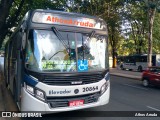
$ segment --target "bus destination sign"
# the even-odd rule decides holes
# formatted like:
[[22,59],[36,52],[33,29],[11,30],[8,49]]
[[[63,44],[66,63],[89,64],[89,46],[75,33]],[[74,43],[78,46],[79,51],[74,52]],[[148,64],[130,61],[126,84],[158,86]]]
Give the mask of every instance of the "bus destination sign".
[[65,15],[59,14],[48,13],[40,12],[35,12],[32,19],[32,22],[40,23],[53,24],[65,25],[70,26],[84,27],[89,28],[100,29],[104,29],[105,24],[104,26],[103,23],[99,21],[97,23],[95,19],[92,19],[84,17],[73,17],[71,16],[69,17]]

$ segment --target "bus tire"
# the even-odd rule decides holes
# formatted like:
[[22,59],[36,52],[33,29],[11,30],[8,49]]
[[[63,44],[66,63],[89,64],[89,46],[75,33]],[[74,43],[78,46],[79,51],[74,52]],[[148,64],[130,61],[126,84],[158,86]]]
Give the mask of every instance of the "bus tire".
[[142,70],[142,66],[138,66],[138,71],[141,72],[142,72],[143,68]]
[[144,87],[148,87],[149,85],[149,80],[148,79],[144,79],[142,80],[142,84]]

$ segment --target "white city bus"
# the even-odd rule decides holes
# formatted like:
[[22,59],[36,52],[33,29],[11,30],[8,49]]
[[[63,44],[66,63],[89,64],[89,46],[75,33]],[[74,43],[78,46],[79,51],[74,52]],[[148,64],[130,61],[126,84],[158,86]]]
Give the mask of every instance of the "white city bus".
[[18,106],[21,111],[45,111],[45,113],[51,112],[66,111],[88,108],[107,104],[109,102],[110,94],[110,89],[108,55],[108,42],[107,38],[108,36],[106,23],[102,19],[95,17],[81,14],[50,10],[33,10],[26,13],[24,18],[10,38],[10,39],[6,45],[5,52],[5,65],[4,69],[5,81],[6,86],[10,89]]
[[[124,70],[125,69],[138,71],[142,71],[146,69],[147,69],[148,66],[147,61],[147,54],[143,54],[141,55],[135,54],[137,55],[124,56],[120,56],[117,58],[117,62],[119,67]],[[152,57],[152,66],[160,66],[160,54],[153,54]]]

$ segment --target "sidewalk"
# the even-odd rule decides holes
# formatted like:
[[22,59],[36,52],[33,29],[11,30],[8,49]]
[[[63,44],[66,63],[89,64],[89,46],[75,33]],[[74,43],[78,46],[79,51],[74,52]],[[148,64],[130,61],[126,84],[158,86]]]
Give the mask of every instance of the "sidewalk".
[[118,69],[116,68],[110,68],[110,74],[113,75],[124,77],[138,80],[142,80],[141,79],[142,72],[131,71]]
[[[3,112],[7,111],[11,111],[15,112],[18,111],[18,110],[13,100],[12,96],[10,92],[4,85],[5,84],[1,73],[0,74],[0,111]],[[8,117],[10,118],[4,117],[5,118],[0,117],[0,120],[21,120],[21,118],[16,117],[12,118]]]
[[[4,100],[3,95],[2,82],[2,77],[0,72],[0,109],[1,113],[3,111],[5,111],[4,101],[3,98]],[[7,120],[4,118],[0,117],[0,120]]]

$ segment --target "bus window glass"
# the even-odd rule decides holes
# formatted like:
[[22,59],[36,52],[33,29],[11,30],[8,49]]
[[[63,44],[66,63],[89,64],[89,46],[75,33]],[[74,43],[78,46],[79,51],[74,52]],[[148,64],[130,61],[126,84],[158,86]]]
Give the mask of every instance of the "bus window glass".
[[[78,55],[78,59],[80,63],[80,65],[78,65],[79,68],[78,69],[82,69],[82,72],[85,67],[87,69],[83,71],[90,70],[88,71],[94,70],[98,70],[105,69],[105,62],[106,58],[103,56],[105,56],[106,48],[106,38],[104,36],[100,36],[96,35],[93,37],[89,38],[89,35],[87,34],[82,34],[78,33],[76,37],[77,37],[77,43]],[[84,60],[84,67],[82,67],[80,68],[80,66]],[[85,65],[85,60],[87,64]]]
[[[68,67],[72,66],[72,68],[75,68],[75,65],[73,60],[69,60],[69,57],[67,52],[66,49],[58,38],[52,31],[42,30],[34,30],[33,33],[33,39],[28,41],[29,42],[28,45],[26,55],[26,62],[29,69],[36,71],[66,71]],[[34,47],[31,47],[32,46]]]
[[89,36],[88,34],[77,33],[71,32],[59,32],[63,38],[62,37],[63,41],[59,39],[53,31],[41,30],[32,30],[32,32],[30,32],[26,53],[26,62],[28,69],[30,69],[34,71],[49,71],[54,72],[52,71],[59,72],[66,72],[81,71],[81,72],[85,71],[100,70],[105,69],[105,62],[106,58],[104,57],[106,53],[106,37],[97,35],[89,39],[88,40]]

